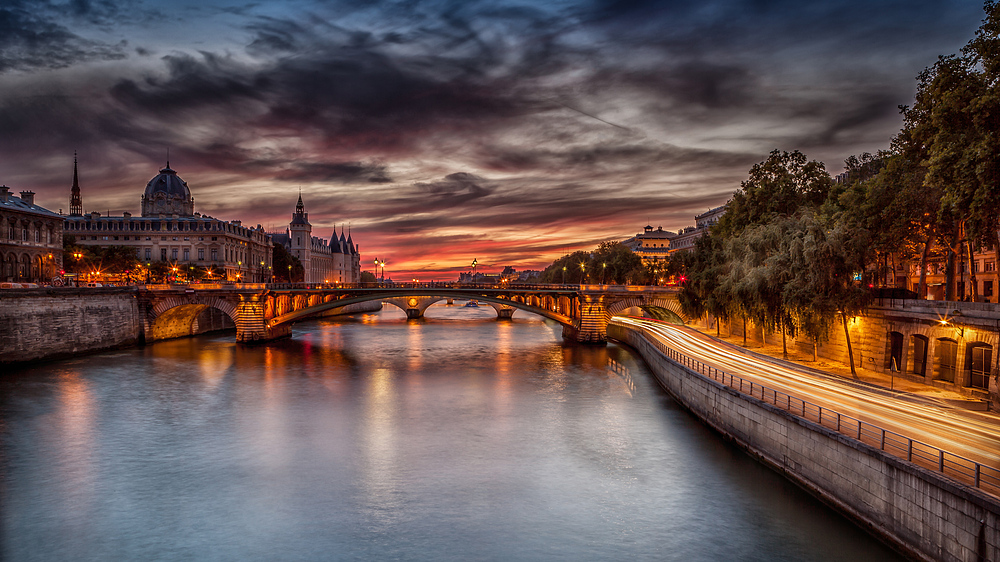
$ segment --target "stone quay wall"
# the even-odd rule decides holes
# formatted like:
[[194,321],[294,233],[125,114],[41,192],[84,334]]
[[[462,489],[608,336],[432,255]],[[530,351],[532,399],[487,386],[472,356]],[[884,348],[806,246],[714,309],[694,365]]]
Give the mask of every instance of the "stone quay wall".
[[67,288],[3,289],[0,293],[0,365],[61,358],[79,354],[134,345],[139,341],[142,325],[135,291],[130,288],[112,288]]
[[[1000,304],[918,300],[882,299],[872,304],[864,314],[847,319],[855,366],[886,373],[895,368],[897,376],[962,394],[970,398],[990,401],[992,409],[1000,409]],[[848,365],[850,360],[842,322],[838,320],[832,325],[827,338],[816,343],[816,356]],[[781,333],[767,331],[747,319],[746,336],[749,342],[781,345]],[[787,343],[788,349],[808,354],[813,352],[814,341],[802,336],[798,338],[788,336]],[[738,317],[720,323],[722,335],[744,336],[743,319]],[[714,330],[716,318],[708,317],[694,321],[698,325]],[[974,351],[977,347],[985,364],[976,365]],[[975,376],[977,369],[987,375]]]
[[643,357],[663,387],[698,418],[766,464],[785,475],[874,534],[914,559],[954,562],[1000,561],[1000,499],[898,458],[714,381],[682,366],[669,359],[639,331],[612,324],[608,330],[609,337],[632,346]]

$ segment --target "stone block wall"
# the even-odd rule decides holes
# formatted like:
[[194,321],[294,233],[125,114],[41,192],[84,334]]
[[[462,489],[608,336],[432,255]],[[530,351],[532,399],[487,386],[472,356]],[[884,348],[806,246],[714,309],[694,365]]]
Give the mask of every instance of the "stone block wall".
[[[993,404],[1000,405],[1000,391],[998,381],[1000,353],[1000,310],[997,305],[978,303],[946,303],[938,301],[897,301],[897,306],[873,306],[865,314],[847,319],[855,366],[886,373],[890,371],[892,333],[898,333],[903,343],[896,365],[900,376],[964,394],[971,398],[990,399]],[[818,357],[849,365],[849,355],[842,322],[838,321],[831,328],[827,339],[819,342],[816,351]],[[985,345],[990,351],[989,375],[985,389],[973,386],[970,365],[970,348]],[[780,333],[766,333],[749,319],[746,324],[747,342],[781,345]],[[946,341],[955,343],[954,374],[950,375],[942,366],[940,345]],[[735,318],[721,324],[722,335],[743,336],[743,318]],[[795,349],[805,353],[812,353],[813,342],[805,337],[787,337],[789,351]],[[921,338],[926,342],[923,365],[913,357],[920,349],[916,340]],[[714,329],[714,318],[696,320],[697,325]]]
[[1000,560],[1000,499],[919,467],[706,378],[671,361],[636,331],[613,325],[609,327],[609,337],[628,343],[639,352],[664,388],[699,418],[764,462],[781,472],[911,557],[921,560],[963,561]]
[[132,288],[42,288],[38,289],[0,289],[0,365],[72,356],[76,354],[134,345],[139,339],[142,328],[135,292]]

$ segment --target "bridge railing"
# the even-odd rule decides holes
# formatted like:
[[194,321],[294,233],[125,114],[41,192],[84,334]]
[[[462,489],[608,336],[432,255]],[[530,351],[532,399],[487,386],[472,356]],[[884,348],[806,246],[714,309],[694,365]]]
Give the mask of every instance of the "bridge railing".
[[311,290],[334,289],[402,289],[410,288],[423,289],[458,289],[481,290],[515,290],[522,291],[541,290],[570,291],[599,291],[620,293],[654,291],[658,292],[676,290],[670,287],[631,285],[602,285],[519,283],[471,283],[445,282],[378,282],[356,283],[272,283],[264,285],[267,289],[276,290]]
[[647,341],[673,362],[705,376],[735,390],[841,434],[918,465],[1000,497],[1000,470],[856,418],[723,371],[687,356],[669,347],[646,328],[627,327],[613,321],[608,327],[610,337],[613,329],[641,331]]

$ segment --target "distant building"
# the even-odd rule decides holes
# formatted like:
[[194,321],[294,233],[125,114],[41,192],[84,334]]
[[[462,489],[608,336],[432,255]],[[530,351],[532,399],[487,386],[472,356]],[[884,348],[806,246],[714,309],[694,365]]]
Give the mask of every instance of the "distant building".
[[671,242],[671,253],[678,251],[688,250],[693,248],[696,240],[702,236],[707,230],[719,220],[726,210],[726,204],[709,210],[695,217],[696,225],[692,227],[687,227],[680,232]]
[[123,246],[133,247],[141,263],[166,262],[178,268],[205,267],[217,279],[238,282],[265,282],[271,279],[272,242],[260,224],[253,228],[244,227],[239,220],[225,221],[194,212],[194,201],[187,183],[168,165],[148,182],[140,201],[141,217],[135,217],[126,212],[119,216],[103,216],[98,212],[84,213],[76,161],[74,161],[74,177],[70,200],[70,215],[62,217],[64,235],[75,237],[76,244],[102,247]]
[[642,232],[621,242],[639,256],[645,266],[666,260],[673,253],[693,248],[695,241],[705,233],[710,226],[714,225],[725,212],[726,204],[709,210],[695,217],[695,226],[687,227],[678,232],[666,231],[659,227],[655,230],[648,224]]
[[644,226],[644,231],[622,242],[628,248],[641,257],[643,264],[645,265],[666,259],[670,251],[671,245],[671,240],[678,235],[671,231],[665,231],[659,226],[655,231],[651,225]]
[[361,271],[359,247],[354,243],[349,232],[345,239],[343,231],[338,236],[335,228],[329,241],[312,236],[312,227],[300,195],[290,223],[284,233],[271,233],[273,243],[282,245],[302,263],[305,273],[304,283],[353,283],[360,282]]
[[34,193],[30,191],[22,191],[16,198],[6,185],[0,187],[0,281],[11,282],[44,282],[54,278],[62,267],[63,254],[62,245],[63,217],[37,205],[33,201]]

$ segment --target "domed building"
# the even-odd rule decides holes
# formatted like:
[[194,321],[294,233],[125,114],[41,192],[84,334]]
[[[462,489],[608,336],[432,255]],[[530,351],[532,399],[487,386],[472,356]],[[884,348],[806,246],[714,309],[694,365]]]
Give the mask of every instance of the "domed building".
[[194,200],[186,182],[181,179],[174,170],[170,168],[168,162],[166,167],[160,170],[158,175],[148,182],[141,200],[142,216],[149,217],[161,214],[174,214],[184,216],[194,215]]
[[98,211],[84,214],[76,162],[74,162],[74,182],[71,190],[70,215],[64,218],[63,235],[75,237],[77,245],[134,247],[137,258],[147,266],[156,261],[167,262],[178,269],[196,267],[206,268],[216,279],[234,282],[266,282],[271,280],[272,242],[262,226],[244,227],[239,220],[225,221],[195,212],[194,201],[189,186],[168,164],[147,183],[141,199],[141,217],[135,217],[126,212],[119,216],[103,216]]

